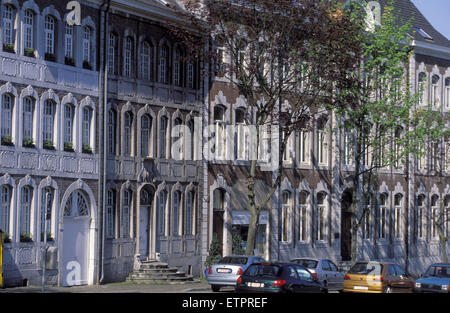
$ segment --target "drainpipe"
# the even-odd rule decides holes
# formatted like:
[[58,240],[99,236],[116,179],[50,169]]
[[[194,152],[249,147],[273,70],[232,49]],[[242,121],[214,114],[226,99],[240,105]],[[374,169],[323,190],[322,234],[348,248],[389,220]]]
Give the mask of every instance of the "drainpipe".
[[105,212],[104,207],[106,195],[105,191],[106,179],[106,166],[107,162],[106,153],[106,132],[105,130],[107,118],[107,72],[106,59],[105,55],[107,50],[107,40],[108,14],[111,0],[104,0],[100,7],[99,18],[100,22],[99,49],[100,70],[99,71],[99,134],[99,161],[98,200],[99,206],[98,219],[101,230],[99,233],[99,245],[102,246],[98,250],[99,269],[97,273],[97,285],[103,282],[104,276],[104,260],[105,222]]

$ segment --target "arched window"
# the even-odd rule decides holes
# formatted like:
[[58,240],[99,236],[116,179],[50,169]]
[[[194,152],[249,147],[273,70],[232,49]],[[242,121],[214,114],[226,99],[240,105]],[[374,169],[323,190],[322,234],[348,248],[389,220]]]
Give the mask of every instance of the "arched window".
[[152,118],[147,114],[146,114],[141,117],[141,157],[151,156],[150,146],[151,148],[150,140],[151,142]]
[[427,81],[427,77],[426,73],[422,72],[420,72],[418,76],[419,100],[420,105],[425,105],[426,103],[426,98],[427,92],[426,85]]
[[189,130],[189,134],[185,137],[189,139],[187,141],[186,139],[185,159],[188,160],[194,160],[195,158],[195,131],[194,122],[192,119],[187,122],[187,126]]
[[394,165],[397,169],[401,166],[402,162],[402,152],[403,152],[402,148],[403,144],[402,145],[403,135],[403,127],[399,126],[395,129],[394,133],[393,152],[394,158]]
[[35,102],[33,98],[29,97],[25,97],[23,100],[23,115],[22,119],[23,125],[23,146],[28,146],[32,144],[33,143],[33,139],[34,113],[35,106],[34,104]]
[[450,110],[450,77],[447,77],[445,80],[445,108],[449,110]]
[[167,132],[168,122],[168,118],[164,116],[163,115],[160,119],[159,136],[159,158],[163,159],[167,158]]
[[[44,233],[47,228],[47,237],[52,237],[51,232],[51,225],[50,220],[46,218],[52,216],[47,213],[52,213],[52,206],[54,201],[55,192],[53,188],[49,187],[42,188],[41,196],[40,219],[40,240],[44,242]],[[67,202],[72,201],[72,198],[70,197]],[[71,206],[70,209],[71,211]]]
[[0,188],[0,228],[3,232],[9,234],[10,236],[10,222],[11,206],[12,192],[12,188],[8,185],[2,185]]
[[364,204],[365,214],[363,219],[362,232],[362,238],[365,239],[370,240],[371,238],[371,208],[373,199],[373,195],[371,193],[365,200]]
[[182,54],[180,49],[176,49],[175,51],[174,62],[174,80],[173,82],[175,86],[177,86],[181,87],[182,83],[182,62],[181,57],[182,59]]
[[238,160],[248,160],[248,152],[247,147],[249,134],[246,125],[246,117],[245,119],[246,111],[244,108],[237,108],[235,111],[235,121],[237,130],[235,133],[235,158]]
[[34,27],[35,16],[34,12],[30,10],[26,10],[24,14],[24,27],[23,31],[24,35],[24,54],[28,56],[33,56],[34,58],[35,40],[35,25]]
[[304,131],[300,131],[299,134],[299,159],[300,163],[306,165],[310,163],[310,132]]
[[162,45],[160,49],[159,60],[159,82],[162,83],[167,84],[168,82],[168,71],[167,73],[168,65],[168,59],[169,57],[168,52],[168,48],[166,45]]
[[225,159],[226,145],[226,135],[225,128],[226,130],[225,113],[225,107],[221,105],[216,105],[214,108],[214,112],[215,134],[215,141],[214,150],[216,159],[221,160]]
[[440,102],[439,91],[439,87],[440,77],[437,75],[433,75],[432,77],[431,96],[431,101],[432,105],[437,106],[438,106]]
[[132,133],[132,125],[133,117],[131,112],[127,111],[124,115],[124,139],[123,137],[124,143],[124,151],[123,151],[125,155],[131,155],[131,151]]
[[401,194],[396,194],[394,198],[394,209],[393,232],[394,237],[400,239],[402,234],[402,217],[403,199],[403,195]]
[[439,204],[439,196],[434,194],[431,198],[431,235],[433,239],[437,239],[439,235],[438,230],[441,226],[445,226],[441,224],[441,215],[440,217],[441,212]]
[[288,191],[283,191],[282,194],[282,198],[281,219],[281,241],[284,242],[288,242],[290,237],[290,232],[291,210],[292,204],[291,193]]
[[82,144],[83,152],[88,153],[92,153],[91,134],[91,128],[92,118],[93,112],[92,114],[92,109],[88,107],[84,107],[82,113]]
[[151,46],[148,42],[144,41],[142,44],[141,59],[141,78],[148,80],[152,80],[152,50]]
[[74,106],[71,104],[65,104],[64,107],[64,150],[67,151],[73,151],[74,145],[73,146],[74,115]]
[[130,236],[130,214],[132,202],[132,194],[130,190],[125,190],[123,194],[122,213],[122,226],[123,238],[129,238]]
[[319,165],[327,165],[328,161],[328,139],[327,134],[324,126],[318,128],[317,133],[317,160]]
[[55,55],[54,57],[55,51],[55,20],[52,16],[48,15],[45,18],[44,28],[45,32],[45,59],[51,61],[55,61]]
[[353,163],[353,150],[354,152],[353,145],[354,147],[353,132],[351,131],[344,131],[343,136],[343,144],[342,146],[343,150],[343,154],[342,156],[343,160],[343,164],[348,165],[352,165]]
[[44,103],[42,123],[43,123],[42,132],[43,144],[43,148],[54,149],[54,141],[55,135],[54,128],[56,109],[56,104],[51,100],[47,99]]
[[157,234],[160,235],[165,235],[165,215],[166,207],[167,195],[166,191],[162,191],[158,194],[157,203]]
[[92,39],[91,28],[87,26],[84,26],[83,29],[82,52],[83,50],[83,68],[87,69],[91,69],[91,63],[92,59],[91,52]]
[[323,192],[321,192],[317,194],[317,200],[316,221],[316,240],[322,241],[325,240],[326,224],[326,202],[327,194]]
[[187,87],[191,89],[194,89],[195,87],[195,74],[194,72],[195,68],[193,63],[192,62],[188,62],[187,65]]
[[193,191],[189,191],[186,195],[186,204],[185,225],[185,235],[191,235],[193,234],[193,230],[194,214],[195,194]]
[[116,117],[117,115],[115,110],[111,109],[110,109],[108,113],[108,122],[107,126],[108,136],[107,140],[108,144],[108,153],[114,155],[116,152]]
[[380,239],[384,239],[387,237],[386,234],[387,225],[386,227],[387,221],[387,215],[388,199],[388,195],[384,193],[380,195],[380,201],[378,209],[377,220],[377,228],[378,238]]
[[64,217],[78,217],[89,216],[89,203],[81,190],[77,190],[73,192],[72,193],[67,200],[64,209]]
[[3,7],[3,48],[4,52],[5,50],[9,52],[14,52],[15,34],[14,24],[15,22],[16,11],[14,7],[8,4]]
[[416,219],[417,231],[417,235],[419,239],[424,239],[426,235],[425,214],[426,214],[425,201],[425,195],[419,195],[417,199],[417,206]]
[[10,94],[6,93],[2,95],[1,119],[1,136],[2,144],[12,143],[13,131],[12,124],[13,119],[14,97]]
[[64,44],[65,50],[65,64],[68,65],[73,65],[73,47],[74,29],[73,25],[70,25],[66,23],[65,26],[65,46]]
[[448,238],[449,234],[450,236],[450,195],[448,195],[445,197],[444,204],[444,210],[443,214],[444,220],[444,224],[445,230],[444,232]]
[[179,228],[179,222],[181,198],[181,194],[178,190],[173,193],[172,204],[172,235],[174,236],[178,236],[180,235]]
[[309,194],[305,191],[301,191],[299,195],[298,216],[298,224],[299,222],[298,231],[298,240],[304,243],[307,239],[307,229],[308,225],[307,221],[308,204],[308,200]]
[[[183,122],[181,118],[175,118],[174,123],[174,129],[175,133],[171,133],[176,136],[173,137],[173,144],[176,146],[172,146],[172,151],[176,154],[172,157],[176,160],[182,160],[183,156],[184,148],[184,133]],[[173,150],[177,149],[174,152]]]
[[106,204],[106,219],[105,223],[106,231],[106,238],[114,238],[115,236],[115,218],[116,206],[115,191],[111,189],[107,191]]
[[108,62],[108,72],[113,75],[117,74],[116,73],[116,54],[117,36],[113,33],[109,33],[108,44],[107,56]]
[[20,221],[20,234],[21,236],[26,235],[30,236],[31,234],[31,226],[30,222],[31,218],[31,206],[33,194],[33,189],[29,186],[24,186],[22,189],[21,194],[21,198]]
[[124,63],[124,76],[131,77],[132,77],[133,73],[133,39],[130,37],[126,37],[125,40],[125,44]]

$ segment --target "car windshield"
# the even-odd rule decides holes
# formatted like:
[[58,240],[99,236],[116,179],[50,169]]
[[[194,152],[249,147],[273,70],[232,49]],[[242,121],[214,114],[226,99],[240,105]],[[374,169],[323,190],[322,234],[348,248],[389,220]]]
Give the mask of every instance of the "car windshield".
[[360,263],[356,263],[349,271],[350,274],[369,275],[381,275],[383,267],[383,265],[378,263],[362,262]]
[[317,266],[318,261],[314,260],[304,259],[297,259],[292,261],[298,264],[303,266],[304,267],[311,269],[315,269]]
[[219,262],[219,264],[240,264],[244,265],[248,263],[247,262],[248,258],[246,257],[234,257],[230,256],[232,257],[226,257],[222,258]]
[[425,276],[430,276],[444,278],[450,278],[450,266],[430,266],[430,267],[425,274]]
[[253,264],[245,271],[244,275],[253,277],[256,276],[278,276],[280,269],[280,267],[276,265]]

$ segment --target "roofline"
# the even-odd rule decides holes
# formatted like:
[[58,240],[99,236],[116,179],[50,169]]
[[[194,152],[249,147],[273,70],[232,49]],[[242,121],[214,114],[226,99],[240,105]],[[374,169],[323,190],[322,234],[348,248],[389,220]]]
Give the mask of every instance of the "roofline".
[[430,43],[414,40],[411,42],[411,46],[414,47],[416,52],[422,52],[428,54],[430,54],[441,57],[448,58],[450,59],[450,47],[447,47]]

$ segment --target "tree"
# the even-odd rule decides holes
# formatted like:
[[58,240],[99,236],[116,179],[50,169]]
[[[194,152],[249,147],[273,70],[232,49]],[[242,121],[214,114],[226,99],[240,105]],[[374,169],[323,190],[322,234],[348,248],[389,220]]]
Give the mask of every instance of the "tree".
[[[345,139],[344,159],[352,165],[353,169],[345,179],[353,183],[351,210],[352,214],[351,233],[351,260],[356,262],[358,230],[363,224],[377,205],[374,190],[378,183],[378,176],[381,170],[389,168],[400,174],[408,174],[410,156],[419,157],[423,152],[423,147],[426,142],[441,137],[445,131],[443,120],[439,112],[432,105],[416,107],[421,94],[412,90],[408,65],[413,52],[410,45],[411,21],[400,21],[393,5],[393,1],[389,0],[384,7],[384,11],[381,17],[381,24],[376,27],[365,27],[366,18],[359,18],[361,32],[357,34],[361,53],[356,67],[349,75],[349,88],[338,91],[337,96],[341,105],[335,110],[338,121],[337,129]],[[366,1],[354,1],[349,9],[355,17],[353,21],[358,21],[358,16],[366,16]]]
[[[283,176],[283,157],[289,137],[296,131],[309,130],[314,114],[326,116],[327,110],[334,107],[336,99],[333,92],[335,88],[346,89],[348,85],[347,73],[353,70],[360,53],[360,45],[356,43],[359,25],[354,23],[350,14],[343,9],[343,5],[337,1],[304,0],[300,1],[280,0],[249,0],[244,2],[228,0],[206,0],[204,1],[187,1],[181,14],[186,22],[185,27],[173,27],[173,33],[189,50],[189,55],[197,57],[206,65],[212,65],[213,72],[203,71],[212,79],[218,77],[229,82],[244,97],[248,107],[245,117],[247,126],[252,126],[251,137],[250,165],[248,170],[247,187],[248,209],[251,215],[247,240],[246,255],[252,255],[255,247],[256,233],[259,216],[262,209],[268,209]],[[262,165],[259,161],[263,153],[259,143],[265,133],[269,133],[273,140],[270,147],[273,179],[269,182],[269,191],[263,195],[257,195],[255,191],[255,183],[261,176]]]

